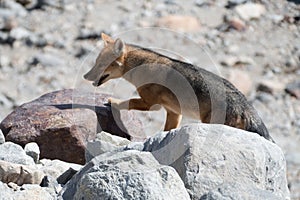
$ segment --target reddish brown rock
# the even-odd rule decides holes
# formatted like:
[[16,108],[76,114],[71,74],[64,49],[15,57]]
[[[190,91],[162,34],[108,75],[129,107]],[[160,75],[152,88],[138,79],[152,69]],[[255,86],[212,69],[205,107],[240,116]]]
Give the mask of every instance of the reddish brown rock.
[[173,15],[169,15],[158,19],[156,25],[160,27],[168,28],[179,31],[186,32],[196,32],[200,30],[200,26],[201,27],[199,22],[198,19],[192,16]]
[[[69,89],[54,92],[46,94],[31,102],[24,104],[19,107],[9,115],[1,122],[0,126],[7,141],[11,141],[23,146],[30,142],[35,142],[39,145],[41,153],[41,158],[58,159],[69,162],[85,164],[85,146],[87,141],[95,138],[97,132],[103,130],[115,135],[130,139],[130,135],[121,121],[120,114],[117,110],[112,110],[110,106],[105,105],[109,96],[104,94],[94,93],[90,93]],[[137,127],[130,131],[136,131],[137,135],[141,133],[141,122],[135,117],[133,113],[127,112],[122,118],[133,127]]]
[[245,31],[246,29],[246,25],[243,21],[238,18],[234,18],[228,21],[229,25],[229,26],[237,30],[238,31]]

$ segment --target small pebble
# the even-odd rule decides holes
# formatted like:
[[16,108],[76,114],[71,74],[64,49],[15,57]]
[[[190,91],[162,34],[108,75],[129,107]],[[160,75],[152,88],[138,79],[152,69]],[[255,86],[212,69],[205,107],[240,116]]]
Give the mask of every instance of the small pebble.
[[286,92],[295,97],[298,99],[300,99],[300,81],[294,81],[296,82],[292,82],[288,84],[287,85],[285,89]]

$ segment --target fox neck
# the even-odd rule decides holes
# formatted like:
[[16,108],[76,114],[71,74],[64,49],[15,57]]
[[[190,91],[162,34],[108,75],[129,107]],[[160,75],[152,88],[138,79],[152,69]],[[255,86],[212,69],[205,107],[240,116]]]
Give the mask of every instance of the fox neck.
[[137,86],[137,82],[141,82],[136,80],[138,79],[142,79],[146,76],[147,72],[147,70],[151,70],[150,67],[155,65],[158,66],[162,66],[167,65],[171,62],[170,58],[164,56],[147,49],[138,46],[130,45],[126,45],[126,54],[124,57],[124,65],[123,78]]

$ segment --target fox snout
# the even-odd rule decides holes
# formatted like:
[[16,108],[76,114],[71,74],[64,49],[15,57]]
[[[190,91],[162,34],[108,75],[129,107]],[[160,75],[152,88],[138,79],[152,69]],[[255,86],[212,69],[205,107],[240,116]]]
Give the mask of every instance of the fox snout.
[[101,74],[103,73],[99,72],[98,72],[97,68],[95,65],[92,69],[83,76],[84,78],[85,79],[89,81],[93,81],[93,85],[96,86],[97,86],[101,85],[101,81],[103,81],[103,77],[102,79]]
[[91,77],[89,73],[87,73],[82,77],[85,79],[89,81],[93,81],[95,79]]
[[89,81],[93,81],[92,85],[96,87],[99,86],[103,83],[104,83],[104,80],[109,77],[109,74],[101,74],[91,73],[91,71],[87,73],[83,76],[84,78],[85,79]]
[[83,76],[84,78],[85,79],[91,81],[95,81],[98,77],[100,74],[99,70],[98,70],[97,66],[94,66],[92,69]]

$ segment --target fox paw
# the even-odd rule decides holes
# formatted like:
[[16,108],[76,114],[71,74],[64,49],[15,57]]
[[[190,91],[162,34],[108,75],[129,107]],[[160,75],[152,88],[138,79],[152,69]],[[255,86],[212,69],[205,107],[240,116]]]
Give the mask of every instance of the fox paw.
[[121,102],[121,100],[113,98],[108,98],[108,103],[111,104],[120,104]]
[[118,99],[112,98],[108,98],[108,105],[110,105],[112,107],[119,109],[121,109],[121,106],[120,108],[121,104],[122,101]]

